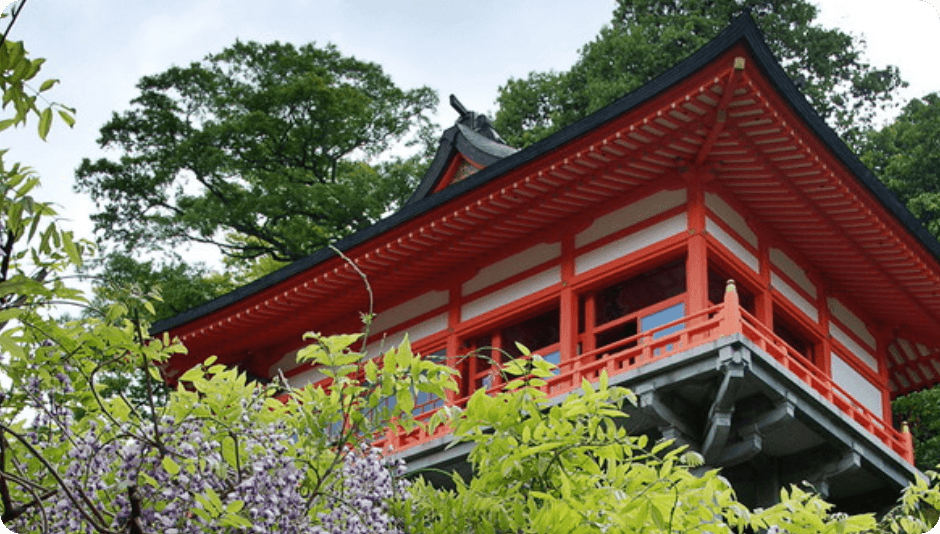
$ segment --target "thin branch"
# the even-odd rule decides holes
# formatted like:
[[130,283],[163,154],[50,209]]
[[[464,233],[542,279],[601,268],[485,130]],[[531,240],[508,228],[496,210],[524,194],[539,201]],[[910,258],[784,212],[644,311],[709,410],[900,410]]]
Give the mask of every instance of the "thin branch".
[[[38,507],[44,511],[43,502],[57,494],[58,490],[48,490],[42,495],[35,493],[35,489],[28,485],[20,482],[26,491],[33,495],[34,499],[22,505],[5,507],[3,514],[0,517],[0,522],[7,524],[17,519],[34,507]],[[7,478],[18,481],[18,477],[14,477],[7,474],[2,474],[5,484]]]
[[[2,423],[0,423],[0,432],[8,433],[28,449],[31,454],[41,463],[56,482],[59,487],[72,503],[81,515],[98,531],[107,534],[118,534],[114,531],[110,530],[105,527],[105,521],[99,511],[83,492],[80,492],[80,498],[75,496],[53,466],[50,463],[25,437]],[[82,505],[88,507],[87,511]]]
[[12,19],[9,24],[7,28],[0,39],[0,47],[4,46],[8,36],[14,25],[20,13],[24,7],[27,0],[21,0],[18,4],[14,4],[11,9]]
[[359,275],[363,282],[368,295],[369,303],[367,315],[367,320],[365,321],[365,330],[363,335],[361,352],[365,353],[372,322],[374,315],[374,295],[367,276],[355,263],[355,262],[345,255],[341,250],[330,242],[327,246],[352,268]]
[[[142,369],[144,374],[148,404],[151,412],[150,416],[153,424],[154,438],[158,449],[162,455],[165,454],[166,450],[162,442],[157,418],[158,416],[154,401],[154,392],[152,380],[150,373],[150,363],[144,350],[141,351]],[[144,335],[139,317],[139,310],[134,310],[134,323],[140,347],[144,348]]]
[[[0,478],[0,497],[5,511],[13,509],[13,504],[6,478]],[[6,455],[8,444],[5,435],[0,434],[0,474],[7,473],[7,459]]]

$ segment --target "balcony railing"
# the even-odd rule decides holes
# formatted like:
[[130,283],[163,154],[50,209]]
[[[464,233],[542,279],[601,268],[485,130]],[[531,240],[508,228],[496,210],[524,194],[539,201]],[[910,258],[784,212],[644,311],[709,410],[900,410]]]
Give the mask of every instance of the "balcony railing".
[[[912,436],[907,432],[900,432],[855,399],[802,355],[785,343],[761,322],[741,308],[733,284],[729,284],[724,302],[657,327],[567,359],[560,364],[556,375],[548,379],[542,389],[551,396],[563,394],[579,388],[584,379],[595,383],[604,370],[611,377],[669,357],[692,348],[735,334],[742,334],[842,412],[910,463],[914,461]],[[406,434],[390,429],[376,445],[382,447],[390,446],[397,452],[435,439],[449,433],[450,428],[440,427],[431,434],[418,430]],[[464,406],[469,396],[451,400],[453,405]],[[434,410],[421,410],[418,419],[428,419]],[[493,394],[502,388],[502,381],[486,391]]]

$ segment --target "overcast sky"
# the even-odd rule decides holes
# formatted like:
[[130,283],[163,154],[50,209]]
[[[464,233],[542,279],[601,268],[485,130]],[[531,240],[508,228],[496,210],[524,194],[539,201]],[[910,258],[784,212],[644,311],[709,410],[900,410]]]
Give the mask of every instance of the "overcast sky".
[[[272,0],[251,2],[234,0],[29,0],[10,37],[25,42],[32,56],[48,58],[41,77],[61,79],[61,85],[51,92],[53,98],[79,110],[74,130],[57,123],[45,144],[36,140],[34,123],[27,132],[4,132],[0,148],[12,148],[6,158],[32,165],[42,176],[44,187],[38,196],[56,202],[72,228],[89,237],[92,229],[86,215],[94,209],[89,199],[72,193],[73,171],[83,157],[100,157],[96,133],[113,111],[125,109],[136,94],[134,87],[140,76],[159,72],[174,64],[185,65],[240,40],[335,43],[343,53],[381,64],[398,85],[408,88],[427,85],[438,91],[441,100],[438,121],[445,128],[457,117],[447,104],[447,96],[454,92],[470,110],[493,112],[498,87],[511,77],[522,77],[532,70],[566,69],[576,60],[578,48],[593,38],[612,13],[614,0],[466,0],[459,2],[440,0]],[[822,22],[866,38],[869,59],[874,65],[896,64],[912,87],[903,93],[904,100],[940,89],[940,12],[925,0],[819,0]]]

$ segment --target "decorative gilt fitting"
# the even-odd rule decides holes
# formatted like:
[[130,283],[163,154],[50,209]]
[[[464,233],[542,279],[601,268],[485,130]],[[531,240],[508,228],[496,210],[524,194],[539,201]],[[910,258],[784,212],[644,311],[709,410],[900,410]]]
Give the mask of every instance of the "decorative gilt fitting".
[[726,284],[726,293],[730,293],[732,292],[736,293],[736,287],[735,282],[733,279],[729,279]]
[[744,70],[746,66],[746,59],[743,57],[738,56],[734,58],[734,60],[733,65],[735,70]]

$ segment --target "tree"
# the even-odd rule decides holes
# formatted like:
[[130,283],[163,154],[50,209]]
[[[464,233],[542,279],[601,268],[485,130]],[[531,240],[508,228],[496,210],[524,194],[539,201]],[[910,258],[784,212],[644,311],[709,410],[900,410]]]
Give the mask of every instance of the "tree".
[[770,47],[791,77],[803,81],[802,90],[817,111],[851,143],[868,126],[879,109],[891,103],[893,91],[902,84],[896,67],[874,68],[863,59],[863,43],[838,30],[824,28],[814,23],[819,9],[807,1],[783,2],[772,0],[619,0],[610,24],[601,29],[597,37],[581,49],[579,60],[565,72],[530,73],[526,78],[509,80],[500,90],[495,125],[511,145],[526,146],[603,107],[661,74],[718,35],[731,21],[745,10],[749,10],[764,33]]
[[[390,516],[385,515],[386,501],[401,493],[392,477],[398,470],[371,450],[349,446],[373,435],[393,415],[408,429],[411,415],[388,405],[383,394],[407,398],[416,379],[422,390],[441,396],[451,372],[417,360],[407,350],[374,373],[376,387],[359,387],[349,348],[358,336],[326,339],[316,336],[301,357],[335,368],[332,392],[290,392],[286,404],[272,397],[281,390],[249,383],[243,375],[209,362],[186,373],[182,381],[190,387],[174,390],[165,405],[155,405],[152,392],[160,377],[156,367],[185,349],[167,339],[147,339],[147,326],[129,306],[112,302],[100,308],[88,302],[63,273],[82,264],[87,245],[56,225],[54,209],[29,195],[40,184],[37,176],[22,164],[7,165],[0,151],[0,343],[4,379],[0,385],[0,519],[20,533],[47,533],[242,532],[250,526],[265,532],[307,533],[330,521],[339,526],[326,532],[346,532],[349,525],[361,532],[394,532]],[[40,107],[36,100],[56,82],[43,82],[36,91],[27,83],[36,76],[43,61],[29,59],[22,44],[5,39],[0,39],[0,88],[15,114],[0,122],[0,130],[38,116],[40,137],[46,138],[56,110],[71,125],[71,110],[59,105]],[[129,373],[142,369],[147,391],[143,403],[134,404],[120,392],[110,397],[102,396],[103,376]],[[91,309],[74,320],[60,319],[54,310],[65,304]],[[368,484],[352,484],[353,477],[368,477]],[[14,19],[22,9],[22,2],[13,7]],[[145,308],[150,305],[138,296],[131,296]]]
[[179,259],[161,260],[137,260],[124,253],[112,252],[94,261],[99,271],[94,288],[96,298],[104,302],[114,302],[125,298],[128,290],[152,302],[153,314],[141,309],[147,319],[155,321],[174,316],[232,290],[249,280],[237,278],[238,269],[233,268],[226,274],[218,273],[201,264],[188,264]]
[[879,130],[873,130],[865,136],[860,157],[879,178],[935,236],[940,236],[940,93],[935,92],[910,101],[895,120]]
[[892,402],[892,410],[896,420],[908,422],[914,439],[916,464],[919,469],[926,470],[940,468],[940,388],[935,387],[930,389],[914,392],[898,398]]
[[84,160],[77,171],[77,190],[89,193],[102,209],[93,216],[97,230],[128,249],[137,249],[145,242],[157,248],[187,242],[208,243],[219,247],[226,256],[249,260],[265,256],[281,261],[298,260],[332,241],[371,224],[408,197],[414,184],[419,158],[392,157],[387,151],[401,142],[421,140],[429,125],[428,113],[436,104],[436,95],[428,88],[401,90],[378,65],[342,55],[334,46],[238,43],[187,67],[173,67],[162,73],[142,78],[131,110],[116,114],[100,130],[99,146],[120,151],[119,159]]

